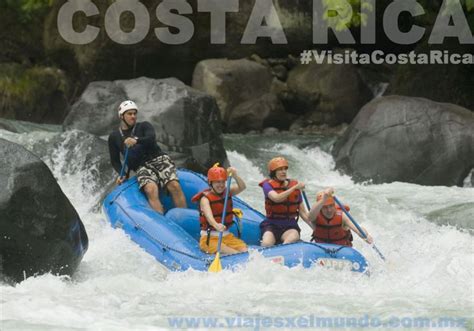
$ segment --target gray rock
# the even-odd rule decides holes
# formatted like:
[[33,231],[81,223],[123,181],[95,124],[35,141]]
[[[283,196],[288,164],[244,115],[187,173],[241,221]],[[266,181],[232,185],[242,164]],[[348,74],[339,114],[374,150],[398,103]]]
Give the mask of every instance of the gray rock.
[[229,119],[228,128],[228,132],[245,132],[253,130],[262,130],[263,128],[272,127],[279,129],[288,130],[291,120],[293,119],[291,115],[286,113],[284,107],[275,94],[271,93],[267,93],[259,98],[248,101],[241,104],[234,109]]
[[356,180],[372,180],[377,183],[398,181],[429,185],[462,185],[463,181],[474,166],[474,114],[465,108],[450,104],[437,103],[426,99],[395,96],[377,98],[365,106],[333,149],[337,167],[353,175]]
[[0,139],[0,152],[8,157],[0,158],[0,184],[3,189],[0,192],[0,232],[1,272],[4,279],[20,281],[27,277],[48,272],[64,275],[71,275],[75,271],[88,247],[88,238],[83,225],[76,211],[62,191],[47,166],[36,156],[19,145]]
[[288,71],[286,67],[280,64],[273,67],[272,68],[272,72],[278,79],[282,81],[286,81],[288,77]]
[[267,127],[269,128],[265,128],[262,133],[265,135],[274,135],[279,133],[279,130],[277,128],[271,127]]
[[[287,83],[289,91],[285,104],[287,111],[298,114],[304,114],[307,119],[318,124],[326,123],[330,125],[335,125],[345,122],[350,123],[361,108],[364,105],[373,98],[373,94],[363,81],[360,76],[356,67],[352,65],[311,64],[307,65],[299,65],[289,72]],[[322,112],[323,116],[316,114]]]
[[283,99],[284,99],[288,92],[288,88],[286,83],[281,81],[280,80],[275,78],[274,80],[273,78],[271,89],[271,93],[272,93],[276,94],[279,98],[280,100]]
[[211,59],[199,62],[194,71],[192,86],[215,97],[220,111],[221,117],[225,124],[229,125],[229,121],[235,108],[243,102],[259,98],[271,90],[273,78],[269,68],[258,63],[245,59],[236,60],[218,59]]
[[257,54],[253,54],[248,58],[251,60],[266,67],[270,67],[270,66],[267,59],[263,59]]
[[75,129],[85,131],[99,136],[109,134],[115,128],[119,126],[119,119],[117,113],[117,109],[120,103],[128,98],[123,88],[117,85],[116,82],[101,81],[90,83],[77,102],[72,107],[69,113],[63,122],[63,126],[65,130]]
[[73,107],[64,124],[66,130],[76,129],[92,133],[101,136],[107,135],[120,125],[117,113],[117,108],[121,101],[128,99],[134,100],[139,108],[138,121],[150,121],[156,131],[157,141],[166,152],[173,152],[180,161],[178,165],[200,172],[204,172],[215,163],[227,164],[227,159],[222,140],[221,121],[215,100],[211,96],[189,87],[175,78],[158,80],[141,77],[137,79],[126,81],[102,82],[91,83],[79,100]]

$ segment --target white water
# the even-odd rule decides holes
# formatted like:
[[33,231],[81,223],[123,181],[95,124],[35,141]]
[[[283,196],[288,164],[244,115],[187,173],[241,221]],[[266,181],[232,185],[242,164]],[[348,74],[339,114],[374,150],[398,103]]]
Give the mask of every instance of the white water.
[[[180,273],[170,273],[130,240],[119,230],[112,229],[103,216],[92,209],[101,193],[92,194],[81,189],[89,173],[64,173],[64,151],[56,150],[54,160],[48,164],[64,191],[78,211],[87,230],[90,241],[89,249],[73,279],[48,275],[28,279],[15,286],[1,285],[1,330],[150,330],[170,328],[169,317],[246,317],[259,315],[273,317],[295,317],[312,314],[323,317],[362,317],[366,314],[384,321],[392,317],[404,318],[427,317],[436,322],[439,317],[471,317],[474,309],[473,276],[474,239],[467,231],[450,226],[440,226],[426,220],[424,215],[434,210],[462,203],[474,203],[474,188],[427,187],[402,183],[375,185],[354,184],[349,177],[340,175],[335,171],[332,157],[316,147],[300,150],[291,140],[284,144],[271,144],[270,148],[262,147],[261,138],[256,137],[228,154],[231,162],[246,180],[248,188],[241,196],[258,209],[263,209],[262,193],[257,184],[262,178],[264,165],[269,156],[281,153],[290,160],[290,176],[306,183],[309,197],[313,201],[317,191],[328,185],[333,186],[339,198],[350,205],[352,214],[374,237],[379,248],[386,255],[387,263],[382,263],[370,247],[356,237],[354,246],[371,262],[372,277],[351,273],[317,269],[288,269],[257,257],[240,271],[211,274],[191,271]],[[41,133],[17,135],[1,132],[0,137],[25,143]],[[309,228],[302,224],[303,238],[308,239],[310,234]]]

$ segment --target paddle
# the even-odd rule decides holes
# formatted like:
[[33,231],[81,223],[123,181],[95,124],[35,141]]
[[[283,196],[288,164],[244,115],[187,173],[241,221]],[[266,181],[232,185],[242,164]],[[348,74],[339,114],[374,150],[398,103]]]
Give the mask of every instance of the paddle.
[[304,200],[306,208],[307,208],[308,214],[310,210],[310,205],[306,194],[305,191],[302,191],[303,200]]
[[[211,264],[208,270],[210,272],[218,272],[222,271],[222,266],[220,260],[220,253],[223,235],[223,232],[219,232],[219,237],[218,241],[217,252],[214,260]],[[226,185],[223,211],[221,219],[222,224],[224,224],[226,215],[226,211],[228,200],[229,195],[232,176],[232,174],[229,174]]]
[[[359,225],[355,220],[349,213],[344,206],[337,198],[337,197],[333,195],[333,198],[337,204],[338,204],[341,209],[352,222],[356,227],[364,239],[368,238],[367,237],[366,233],[363,231]],[[372,248],[376,251],[382,260],[385,261],[385,258],[378,248],[374,245],[376,244],[371,244]]]
[[125,149],[124,160],[120,173],[120,178],[122,178],[123,177],[125,173],[125,169],[127,165],[129,149],[127,146]]

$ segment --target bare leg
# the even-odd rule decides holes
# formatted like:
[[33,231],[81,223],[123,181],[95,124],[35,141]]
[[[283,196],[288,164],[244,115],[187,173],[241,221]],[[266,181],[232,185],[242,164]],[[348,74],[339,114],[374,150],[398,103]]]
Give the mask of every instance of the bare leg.
[[173,202],[176,208],[187,208],[186,200],[180,185],[178,181],[174,180],[173,180],[169,182],[168,182],[166,186],[172,197]]
[[272,246],[275,244],[276,240],[272,232],[270,231],[266,231],[263,235],[262,237],[261,246],[266,247]]
[[298,231],[294,229],[290,229],[290,230],[285,231],[282,236],[282,240],[283,244],[287,244],[297,242],[300,238]]
[[148,201],[150,205],[153,209],[163,215],[164,211],[164,210],[162,205],[159,199],[159,190],[157,184],[153,182],[148,182],[143,188],[144,191],[147,197]]
[[227,255],[239,253],[239,251],[225,245],[226,244],[221,244],[221,253]]

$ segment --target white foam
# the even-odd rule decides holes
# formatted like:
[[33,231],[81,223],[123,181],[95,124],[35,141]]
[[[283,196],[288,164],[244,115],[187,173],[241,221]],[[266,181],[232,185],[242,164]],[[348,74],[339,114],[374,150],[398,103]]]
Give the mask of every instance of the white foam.
[[[70,174],[61,172],[65,167],[64,151],[56,149],[54,162],[48,164],[65,192],[79,212],[90,238],[90,248],[73,279],[48,275],[29,279],[14,287],[1,285],[2,322],[12,329],[63,329],[146,330],[169,328],[166,318],[174,316],[253,316],[257,314],[276,317],[289,317],[310,314],[329,317],[370,315],[382,318],[412,316],[440,317],[445,316],[470,316],[473,308],[473,237],[467,233],[449,226],[441,226],[428,222],[423,215],[432,210],[458,203],[473,202],[472,188],[429,187],[402,183],[375,185],[360,185],[334,171],[334,162],[330,156],[318,148],[300,149],[290,144],[275,145],[272,151],[288,158],[291,165],[290,176],[306,182],[312,200],[319,189],[330,185],[334,187],[339,198],[350,205],[352,214],[373,236],[379,249],[385,254],[388,262],[382,263],[371,247],[356,237],[354,245],[370,262],[373,276],[369,277],[349,272],[339,272],[320,269],[288,268],[271,263],[257,254],[252,254],[252,261],[238,271],[213,274],[191,271],[180,273],[170,273],[119,230],[112,229],[100,212],[92,212],[91,207],[97,198],[81,188],[87,177],[85,173]],[[248,188],[241,196],[259,209],[263,210],[263,195],[257,184],[264,176],[261,165],[266,161],[250,159],[241,151],[228,152],[230,161],[247,183]],[[25,143],[36,136],[2,134]],[[309,229],[303,228],[303,237],[307,239],[310,233]]]

